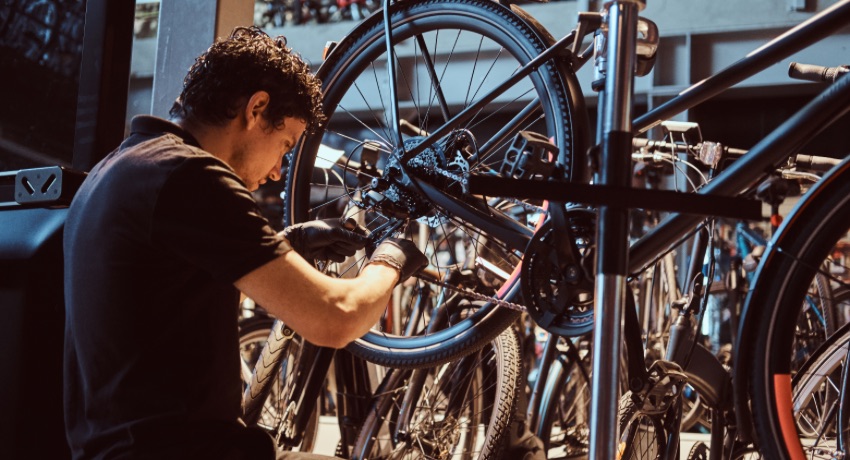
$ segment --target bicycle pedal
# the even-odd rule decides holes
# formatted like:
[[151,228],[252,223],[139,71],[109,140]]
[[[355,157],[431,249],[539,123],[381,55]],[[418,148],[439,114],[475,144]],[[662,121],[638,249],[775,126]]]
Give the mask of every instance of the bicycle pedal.
[[541,134],[529,131],[522,131],[517,134],[507,152],[498,173],[504,177],[520,179],[546,179],[551,178],[557,167],[558,148],[547,138]]

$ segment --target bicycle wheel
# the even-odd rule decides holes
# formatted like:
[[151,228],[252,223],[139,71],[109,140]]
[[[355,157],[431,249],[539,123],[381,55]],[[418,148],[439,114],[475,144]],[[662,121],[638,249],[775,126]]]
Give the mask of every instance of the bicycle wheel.
[[239,319],[239,341],[241,361],[240,366],[243,384],[246,386],[250,384],[255,365],[260,358],[264,346],[274,323],[274,319],[264,315],[256,315],[250,317]]
[[[509,299],[515,291],[517,268],[535,225],[545,213],[541,202],[522,202],[471,195],[465,191],[465,179],[469,173],[498,174],[516,133],[530,130],[553,142],[558,151],[543,159],[555,175],[567,180],[581,176],[587,126],[583,103],[574,75],[565,71],[561,61],[549,61],[473,113],[463,124],[448,125],[445,121],[484,98],[495,87],[545,49],[543,38],[508,8],[485,0],[451,0],[447,1],[403,1],[391,6],[393,52],[396,59],[400,111],[404,128],[402,143],[390,127],[385,37],[381,15],[373,15],[334,48],[317,74],[324,83],[323,105],[328,121],[321,131],[304,137],[289,164],[284,216],[289,224],[345,214],[371,230],[376,241],[389,235],[413,238],[431,259],[429,274],[445,279],[448,272],[472,273],[459,278],[467,288],[489,297]],[[348,347],[351,352],[372,362],[393,368],[430,366],[450,361],[485,345],[517,317],[517,312],[490,303],[471,317],[438,332],[405,337],[380,326]],[[432,142],[428,135],[442,129],[445,134],[419,154],[402,162],[402,152]],[[363,258],[333,269],[346,277],[363,266]],[[431,291],[443,289],[432,284]],[[419,287],[430,283],[420,280]]]
[[771,243],[772,248],[761,261],[755,284],[748,297],[746,309],[754,309],[753,325],[757,334],[752,344],[748,382],[759,446],[768,458],[818,458],[826,453],[813,445],[824,441],[818,437],[812,438],[812,432],[800,427],[795,411],[792,382],[797,357],[794,353],[799,316],[809,299],[819,296],[815,279],[818,274],[827,277],[833,285],[829,292],[835,292],[838,286],[846,287],[848,270],[841,248],[845,245],[850,224],[850,163],[846,160],[807,193],[781,227]]
[[509,434],[508,430],[520,386],[519,338],[513,328],[507,328],[487,346],[478,352],[439,367],[407,371],[395,370],[381,388],[359,435],[354,458],[365,459],[447,459],[451,458],[476,459],[495,459],[500,457]]
[[631,392],[627,392],[620,399],[619,417],[620,423],[620,439],[617,458],[623,460],[644,460],[665,458],[665,454],[667,447],[667,436],[663,420],[664,414],[647,414],[641,411],[632,398]]
[[540,406],[535,433],[543,442],[549,458],[584,458],[588,453],[590,428],[589,423],[590,411],[590,353],[577,361],[562,353],[552,362]]
[[[838,314],[838,303],[834,299],[835,295],[828,276],[822,273],[816,273],[813,280],[808,293],[803,302],[802,310],[799,315],[795,335],[792,366],[792,374],[796,372],[824,342],[826,338],[833,334],[839,325]],[[825,265],[823,270],[829,270],[829,266]]]
[[818,448],[828,452],[837,451],[836,436],[836,423],[838,415],[838,393],[841,388],[841,372],[846,360],[850,338],[850,328],[846,324],[820,348],[792,379],[793,394],[792,399],[797,429],[805,438],[816,440],[810,448]]
[[[301,357],[301,339],[297,335],[285,340],[280,323],[276,325],[273,317],[257,316],[240,321],[240,347],[242,359],[242,371],[244,387],[243,400],[243,421],[248,425],[256,425],[268,431],[277,441],[277,450],[309,452],[314,448],[318,432],[319,413],[318,404],[310,417],[305,430],[297,437],[302,441],[297,445],[289,445],[281,442],[281,434],[287,430],[286,423],[292,419],[288,402],[294,400],[295,364]],[[293,433],[288,433],[288,437],[293,437]]]

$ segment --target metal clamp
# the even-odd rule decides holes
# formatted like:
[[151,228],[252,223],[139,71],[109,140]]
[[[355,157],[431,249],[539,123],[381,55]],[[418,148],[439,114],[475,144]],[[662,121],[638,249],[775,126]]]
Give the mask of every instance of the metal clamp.
[[85,173],[57,166],[21,170],[16,173],[14,193],[15,201],[19,204],[25,205],[35,204],[59,207],[69,205],[75,193],[85,178]]

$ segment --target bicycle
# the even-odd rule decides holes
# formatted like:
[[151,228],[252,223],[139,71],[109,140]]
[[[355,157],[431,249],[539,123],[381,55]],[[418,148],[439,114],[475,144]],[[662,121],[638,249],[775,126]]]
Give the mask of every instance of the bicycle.
[[[734,197],[791,155],[820,128],[844,113],[848,95],[846,79],[841,80],[696,194],[684,196],[629,191],[626,174],[633,133],[641,133],[683,109],[695,105],[846,24],[850,7],[844,1],[744,58],[740,62],[632,122],[628,96],[632,71],[645,72],[652,65],[654,33],[651,23],[638,20],[633,2],[613,2],[603,14],[581,14],[578,28],[557,41],[518,8],[470,0],[434,2],[402,2],[384,7],[383,16],[373,15],[330,50],[319,72],[325,86],[325,108],[330,120],[326,130],[301,140],[288,175],[286,218],[292,223],[318,217],[324,209],[352,205],[373,230],[393,235],[414,219],[432,229],[447,224],[465,236],[472,249],[493,251],[475,264],[482,274],[472,288],[487,302],[470,316],[435,333],[407,337],[378,330],[349,346],[350,352],[400,369],[440,364],[479,348],[514,319],[518,308],[507,296],[528,282],[523,302],[539,325],[563,335],[580,335],[598,324],[593,351],[594,396],[591,409],[591,457],[614,457],[617,439],[592,439],[617,430],[618,380],[619,314],[630,315],[620,302],[627,298],[624,282],[690,232],[703,218],[681,213],[667,219],[625,252],[625,208],[635,206],[727,217],[760,217],[752,203]],[[773,374],[783,374],[778,364],[763,373],[765,345],[793,335],[789,325],[753,307],[763,300],[779,303],[755,287],[742,317],[741,341],[758,344],[758,354],[748,348],[736,350],[735,391],[738,435],[746,442],[752,425],[747,405],[748,385],[774,395]],[[607,76],[602,87],[601,156],[592,155],[604,178],[593,185],[581,184],[589,139],[583,100],[572,70],[594,56],[581,42],[605,23],[608,36],[596,35],[596,41],[612,45],[599,73]],[[590,239],[591,254],[579,252],[570,236],[569,210],[559,205],[543,207],[543,202],[578,201],[601,207],[596,226],[605,230]],[[784,456],[789,446],[802,452],[802,447],[771,438],[781,431],[773,399],[753,393],[759,443],[771,458]],[[450,55],[434,51],[442,47],[488,57],[485,69],[461,80],[465,85],[445,85],[442,78],[451,72]],[[480,120],[505,107],[516,108],[496,133],[485,133]],[[823,213],[822,192],[826,185],[813,188],[803,201]],[[547,225],[529,225],[524,214],[504,212],[510,208],[534,209],[532,218],[549,217]],[[795,319],[803,298],[782,307],[781,314]],[[795,230],[796,213],[778,233],[774,243]],[[314,181],[314,164],[323,160],[332,168]],[[760,272],[774,271],[774,252],[767,252]],[[706,392],[732,384],[722,378],[706,383]],[[847,168],[840,166],[823,181],[833,185]],[[461,290],[461,286],[426,277],[432,285]],[[587,276],[587,262],[599,257],[595,276]],[[487,53],[483,41],[498,43],[501,53]],[[631,351],[639,350],[639,338],[625,337]],[[322,148],[323,143],[349,154],[344,158]],[[638,30],[643,34],[639,55],[633,49]],[[513,194],[535,199],[517,203],[505,197]],[[391,101],[386,110],[373,110],[384,103],[381,94]],[[502,77],[494,83],[484,81],[496,72]],[[775,278],[785,280],[786,271],[778,271]],[[458,90],[470,97],[452,97]]]

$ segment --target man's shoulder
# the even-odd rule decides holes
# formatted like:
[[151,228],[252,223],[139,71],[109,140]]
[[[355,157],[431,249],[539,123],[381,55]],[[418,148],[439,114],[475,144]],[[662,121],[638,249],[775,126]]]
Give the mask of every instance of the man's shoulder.
[[138,136],[134,140],[132,135],[127,139],[137,141],[122,146],[115,154],[114,162],[123,165],[122,169],[132,174],[144,174],[150,177],[160,177],[163,181],[174,175],[181,176],[199,174],[209,174],[218,175],[230,173],[230,168],[218,158],[198,147],[187,144],[178,136],[171,133],[163,133],[157,136]]

